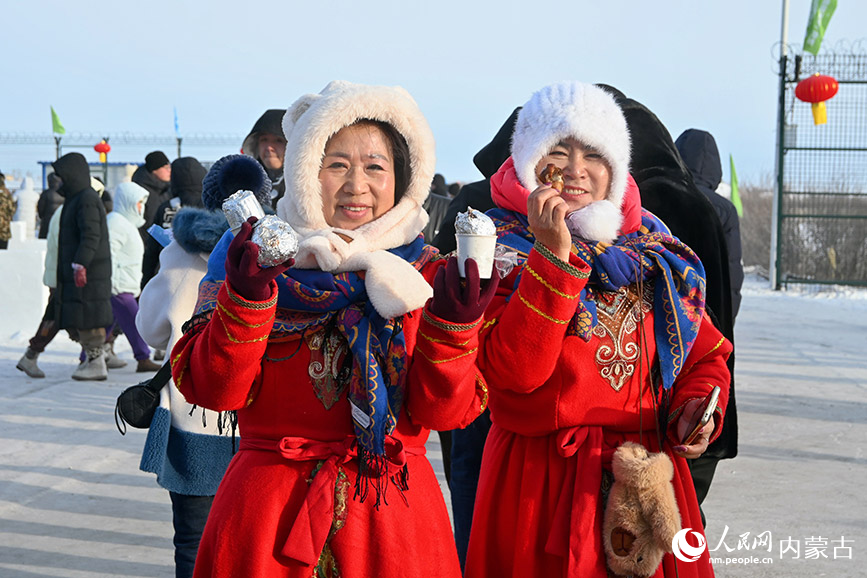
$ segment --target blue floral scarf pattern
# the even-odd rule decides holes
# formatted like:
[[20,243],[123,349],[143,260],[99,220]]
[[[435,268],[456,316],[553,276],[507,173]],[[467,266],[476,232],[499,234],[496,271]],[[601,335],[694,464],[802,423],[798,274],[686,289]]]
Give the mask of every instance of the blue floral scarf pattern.
[[[596,304],[587,288],[605,291],[614,291],[642,280],[654,279],[654,332],[664,391],[670,390],[697,336],[705,304],[705,273],[701,262],[691,249],[673,236],[662,221],[650,212],[643,210],[641,226],[636,232],[621,236],[612,245],[573,238],[573,251],[592,267],[587,285],[580,295],[578,308],[569,327],[570,333],[588,341],[597,322]],[[493,209],[487,213],[496,223],[499,243],[514,250],[519,254],[519,266],[523,265],[535,242],[525,215],[502,209]]]
[[[367,297],[363,275],[354,272],[334,274],[315,270],[290,269],[276,279],[278,286],[277,314],[270,338],[302,333],[333,323],[347,341],[352,357],[352,368],[348,394],[351,405],[354,428],[358,442],[359,461],[373,477],[385,471],[386,436],[394,431],[403,404],[407,365],[406,343],[402,329],[403,317],[384,319],[376,312]],[[209,257],[208,272],[201,282],[196,314],[206,313],[216,308],[216,296],[225,279],[225,256],[233,235],[227,232]],[[413,264],[418,271],[439,255],[436,249],[425,244],[421,236],[411,243],[388,251]],[[377,504],[381,489],[377,484]]]

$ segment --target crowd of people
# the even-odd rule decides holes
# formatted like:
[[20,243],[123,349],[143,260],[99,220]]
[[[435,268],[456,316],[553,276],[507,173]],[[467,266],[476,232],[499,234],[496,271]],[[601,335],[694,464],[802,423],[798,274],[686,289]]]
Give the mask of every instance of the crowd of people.
[[[473,158],[484,179],[451,189],[436,169],[434,136],[414,99],[404,89],[334,81],[318,93],[300,96],[287,110],[268,109],[254,124],[239,153],[218,159],[207,171],[197,159],[151,152],[130,180],[115,187],[109,213],[83,156],[74,152],[57,159],[37,207],[49,248],[45,282],[50,288],[49,307],[17,368],[36,378],[44,376],[35,359],[61,328],[82,345],[82,358],[73,379],[103,379],[118,360],[111,345],[118,332],[128,337],[140,371],[156,371],[150,349],[166,351],[172,374],[150,426],[140,464],[169,492],[173,514],[176,576],[432,576],[455,577],[714,576],[707,551],[689,563],[672,556],[672,538],[683,527],[703,536],[703,501],[719,459],[734,457],[737,447],[733,373],[733,328],[742,282],[737,216],[713,190],[721,177],[719,154],[710,133],[690,129],[675,142],[650,110],[611,86],[566,82],[542,87],[512,113],[490,143]],[[287,222],[298,237],[297,253],[274,266],[260,266],[255,216],[232,231],[220,206],[236,190],[252,191],[265,213]],[[461,264],[455,254],[455,217],[471,207],[485,212],[496,228],[498,265],[488,279],[472,258]],[[454,522],[424,448],[431,430],[441,434]],[[714,388],[719,401],[695,427]]]

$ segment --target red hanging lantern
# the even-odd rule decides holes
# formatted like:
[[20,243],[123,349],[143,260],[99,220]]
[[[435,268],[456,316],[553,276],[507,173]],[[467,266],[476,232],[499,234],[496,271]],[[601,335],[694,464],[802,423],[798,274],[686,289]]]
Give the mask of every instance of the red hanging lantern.
[[106,163],[107,157],[107,153],[111,151],[111,147],[104,138],[103,140],[98,143],[94,146],[94,150],[99,153],[99,161],[102,163]]
[[825,102],[835,96],[839,88],[837,80],[833,77],[817,73],[814,75],[806,78],[798,83],[795,90],[795,96],[800,100],[811,103],[812,112],[815,125],[825,124],[827,120],[827,115]]

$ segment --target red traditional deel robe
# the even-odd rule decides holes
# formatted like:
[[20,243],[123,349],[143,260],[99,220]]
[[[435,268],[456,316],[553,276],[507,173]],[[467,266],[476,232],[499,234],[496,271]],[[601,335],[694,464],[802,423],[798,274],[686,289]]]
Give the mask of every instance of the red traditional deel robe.
[[[261,303],[247,302],[223,284],[212,319],[198,331],[188,332],[172,352],[174,382],[189,401],[214,410],[237,410],[242,447],[231,462],[214,501],[198,552],[195,576],[339,577],[404,576],[460,577],[460,571],[451,527],[439,483],[423,451],[430,429],[451,429],[469,424],[487,405],[487,389],[475,365],[480,323],[455,326],[418,309],[405,316],[404,329],[410,362],[404,405],[389,447],[403,446],[408,472],[408,490],[402,494],[394,484],[388,484],[386,503],[375,509],[376,496],[372,488],[364,503],[353,497],[357,473],[357,459],[347,448],[355,437],[346,391],[335,391],[333,381],[311,378],[329,373],[321,367],[321,344],[299,336],[269,341],[277,300]],[[443,260],[429,263],[422,271],[429,283]],[[325,549],[319,550],[315,536],[329,535]]]
[[[516,292],[511,293],[517,271],[500,283],[500,291],[487,311],[478,363],[489,386],[492,426],[484,452],[465,572],[466,578],[543,577],[587,578],[608,575],[602,541],[602,469],[610,471],[612,451],[626,440],[643,443],[651,451],[659,451],[648,374],[656,349],[653,333],[652,298],[643,299],[645,339],[639,339],[636,290],[602,294],[596,299],[599,322],[589,342],[567,333],[568,320],[572,319],[589,267],[573,254],[570,265],[559,260],[538,244],[530,253]],[[706,395],[716,384],[722,388],[715,432],[720,431],[730,383],[725,361],[731,351],[731,346],[705,317],[701,324],[698,336],[675,383],[664,448],[674,463],[673,485],[683,526],[703,533],[699,509],[687,463],[672,453],[672,446],[677,444],[673,432],[685,402]],[[713,576],[706,551],[696,563],[677,562],[679,578]],[[667,554],[655,576],[675,576],[673,555]],[[643,351],[640,362],[633,346],[641,340]],[[644,292],[652,296],[650,284]]]

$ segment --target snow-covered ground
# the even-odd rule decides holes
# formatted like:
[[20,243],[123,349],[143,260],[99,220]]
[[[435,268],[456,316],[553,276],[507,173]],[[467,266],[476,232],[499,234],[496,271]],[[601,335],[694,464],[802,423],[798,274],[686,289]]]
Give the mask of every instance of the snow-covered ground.
[[[721,463],[706,503],[708,540],[719,576],[863,576],[867,549],[867,503],[862,492],[867,469],[867,289],[790,287],[786,292],[771,292],[766,281],[750,274],[744,288],[743,304],[736,326],[737,364],[736,373],[740,431],[740,456]],[[144,432],[132,429],[124,438],[117,432],[113,419],[114,399],[121,390],[144,377],[135,373],[130,348],[122,337],[115,350],[131,365],[111,372],[107,382],[73,382],[69,377],[77,363],[77,346],[61,333],[38,360],[48,377],[32,380],[14,368],[36,327],[13,327],[0,322],[0,528],[0,574],[3,578],[64,577],[151,577],[172,575],[171,514],[167,493],[157,486],[153,476],[137,471]],[[441,475],[442,467],[436,436],[432,436],[428,455]],[[790,548],[799,547],[798,559]]]

